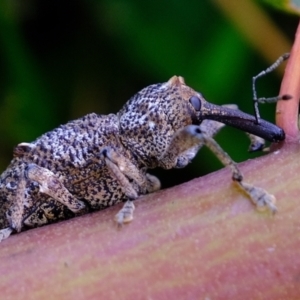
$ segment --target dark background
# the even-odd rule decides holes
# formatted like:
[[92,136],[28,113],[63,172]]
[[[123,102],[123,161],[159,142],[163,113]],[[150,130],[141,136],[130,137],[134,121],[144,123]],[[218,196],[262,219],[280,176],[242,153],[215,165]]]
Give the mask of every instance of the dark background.
[[[205,95],[208,100],[217,104],[236,103],[244,111],[252,113],[251,78],[275,61],[274,54],[279,55],[289,50],[298,21],[298,17],[284,14],[256,1],[250,1],[262,15],[262,21],[271,21],[271,27],[257,26],[258,14],[250,11],[246,5],[248,1],[236,1],[241,10],[229,9],[233,15],[247,20],[246,25],[255,29],[249,37],[234,19],[225,14],[221,4],[227,1],[172,0],[148,1],[129,0],[125,1],[109,0],[64,1],[58,0],[0,1],[0,173],[5,169],[12,157],[12,148],[20,142],[30,142],[42,134],[72,119],[78,118],[90,112],[95,112],[103,114],[117,112],[132,95],[147,85],[166,81],[174,74],[183,76],[188,84]],[[222,166],[207,149],[202,149],[193,164],[182,170],[156,171],[165,187],[205,174]],[[235,129],[225,128],[217,139],[234,160],[241,161],[256,155],[247,153],[248,141],[244,134]],[[276,72],[259,81],[259,96],[273,96],[278,93],[282,73]],[[261,106],[261,116],[274,122],[275,105]],[[286,40],[286,46],[270,37],[276,32]]]

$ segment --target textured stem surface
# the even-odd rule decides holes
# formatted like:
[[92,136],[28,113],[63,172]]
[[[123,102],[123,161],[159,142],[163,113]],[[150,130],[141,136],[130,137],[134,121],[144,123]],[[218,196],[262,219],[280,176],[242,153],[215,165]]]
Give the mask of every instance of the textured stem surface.
[[277,125],[284,129],[286,136],[286,142],[296,142],[299,140],[298,119],[299,110],[300,88],[300,22],[295,36],[295,41],[291,50],[290,57],[287,63],[284,76],[282,82],[280,91],[280,95],[284,95],[287,94],[293,97],[291,100],[286,101],[282,100],[278,102],[276,112],[276,121]]
[[299,201],[300,189],[299,185],[300,163],[299,157],[300,146],[295,144],[287,144],[278,151],[265,156],[239,165],[247,181],[268,191],[276,196],[278,211],[276,215],[257,212],[249,200],[230,179],[231,175],[228,168],[191,181],[187,183],[140,198],[135,201],[136,208],[133,222],[118,229],[113,219],[121,204],[106,210],[14,235],[0,243],[0,281],[1,299],[242,299],[299,299],[300,291],[300,258],[299,254],[300,242],[300,210]]

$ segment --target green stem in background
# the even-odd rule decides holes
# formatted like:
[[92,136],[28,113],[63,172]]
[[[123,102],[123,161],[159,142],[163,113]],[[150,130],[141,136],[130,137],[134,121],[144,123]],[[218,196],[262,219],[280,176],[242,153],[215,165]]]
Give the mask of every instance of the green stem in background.
[[[279,56],[286,52],[289,52],[291,47],[291,43],[284,34],[281,29],[255,1],[248,0],[238,1],[214,0],[212,1],[234,25],[235,27],[253,48],[265,58],[268,64],[272,64]],[[278,75],[283,70],[279,68]],[[268,36],[266,37],[266,32]]]

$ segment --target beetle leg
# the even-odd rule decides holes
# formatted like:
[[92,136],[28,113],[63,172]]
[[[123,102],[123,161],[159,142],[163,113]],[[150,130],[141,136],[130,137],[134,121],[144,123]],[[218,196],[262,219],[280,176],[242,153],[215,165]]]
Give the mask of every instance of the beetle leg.
[[29,179],[34,181],[38,183],[40,192],[45,194],[68,207],[72,212],[77,212],[85,208],[85,204],[81,201],[74,197],[66,188],[58,177],[54,173],[47,169],[41,167],[35,164],[29,164],[25,171],[25,176]]
[[[165,169],[178,168],[182,168],[186,166],[195,156],[199,150],[204,144],[198,140],[192,139],[190,138],[184,129],[177,132],[174,136],[167,150],[162,155],[159,159],[159,166]],[[225,124],[217,121],[205,119],[199,126],[191,125],[199,128],[206,133],[206,135],[211,138],[217,134],[225,125]],[[237,108],[237,105],[228,104],[223,106],[231,108]]]
[[37,209],[33,211],[30,215],[23,220],[24,224],[25,225],[29,227],[34,227],[41,226],[45,225],[49,223],[49,221],[45,214],[43,207],[45,203],[44,202],[41,206],[37,207]]
[[249,196],[256,206],[257,210],[264,211],[267,207],[274,215],[277,211],[277,209],[275,204],[276,200],[275,196],[268,193],[263,189],[244,182],[242,181],[236,181],[240,188]]
[[149,174],[144,173],[139,169],[127,158],[111,148],[107,147],[108,148],[103,149],[101,153],[109,170],[118,181],[123,190],[124,193],[129,199],[124,205],[122,209],[118,213],[115,218],[118,224],[131,221],[133,218],[134,205],[132,201],[138,197],[139,193],[143,194],[153,192],[160,188],[160,182],[156,177]]
[[123,188],[124,188],[124,192],[128,198],[136,198],[135,192],[128,186],[133,186],[128,179],[132,180],[136,183],[141,194],[150,193],[160,189],[160,181],[156,177],[146,173],[141,170],[135,165],[127,158],[111,148],[107,147],[101,153],[105,160],[107,166],[114,175],[118,180]]
[[218,145],[216,141],[209,137],[196,126],[187,126],[186,131],[190,133],[190,135],[197,137],[203,143],[213,152],[224,165],[230,167],[232,171],[232,178],[239,186],[251,199],[258,209],[261,210],[267,207],[274,214],[277,210],[275,203],[275,196],[271,195],[261,188],[254,186],[243,181],[243,176],[241,172],[236,164],[224,150]]
[[230,167],[232,172],[232,178],[239,186],[251,199],[258,209],[263,209],[261,208],[266,207],[275,214],[276,210],[276,206],[274,204],[275,200],[274,196],[269,194],[264,190],[244,182],[243,180],[243,176],[237,165],[223,149],[208,135],[198,126],[193,125],[189,125],[177,133],[177,134],[172,141],[168,151],[163,155],[162,165],[170,166],[171,162],[176,163],[177,157],[189,147],[194,148],[198,145],[206,145],[217,157],[224,165]]
[[[180,168],[184,167],[192,160],[199,150],[204,144],[198,140],[192,140],[190,137],[186,139],[186,133],[184,129],[176,134],[171,142],[170,146],[160,159],[160,166],[166,169],[174,168],[175,167]],[[226,125],[223,123],[213,120],[205,119],[199,126],[201,131],[205,132],[206,136],[212,138]],[[238,106],[234,104],[226,104],[221,106],[225,107],[238,110]]]
[[[18,183],[15,196],[14,199],[6,213],[6,217],[10,226],[12,232],[14,229],[15,231],[20,232],[23,226],[23,219],[25,212],[25,207],[29,205],[29,204],[26,197],[25,198],[26,190],[26,179],[23,172],[20,177]],[[9,230],[6,228],[5,234],[7,234]]]
[[75,214],[69,210],[66,206],[56,201],[52,198],[46,196],[44,201],[40,204],[28,215],[24,218],[23,222],[26,226],[31,227],[35,227],[40,226],[51,223],[54,221],[63,220],[86,213],[89,211],[88,207]]
[[14,230],[10,227],[2,229],[0,231],[0,242],[5,239],[9,237],[13,231]]
[[135,207],[135,206],[132,200],[127,200],[129,201],[126,201],[122,208],[115,216],[115,221],[117,222],[118,226],[122,226],[125,223],[131,222],[133,219],[133,214]]
[[289,53],[284,53],[286,54],[281,55],[272,65],[265,70],[262,71],[257,75],[252,78],[252,84],[253,100],[256,123],[259,124],[260,122],[260,116],[258,106],[259,103],[272,103],[276,102],[280,100],[287,100],[291,99],[291,96],[287,95],[280,96],[269,98],[257,98],[256,86],[256,80],[259,78],[264,76],[273,71],[284,61],[288,59],[290,55]]
[[248,149],[249,152],[262,151],[267,151],[265,147],[265,140],[262,138],[252,134],[246,133],[246,134],[250,140],[250,145]]

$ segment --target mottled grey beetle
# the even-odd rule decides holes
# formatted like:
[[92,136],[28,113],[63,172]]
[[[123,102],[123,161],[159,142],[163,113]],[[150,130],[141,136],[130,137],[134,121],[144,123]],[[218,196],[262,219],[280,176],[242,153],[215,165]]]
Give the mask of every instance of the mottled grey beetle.
[[[148,169],[159,167],[166,169],[184,167],[194,158],[201,146],[206,145],[213,151],[224,164],[231,167],[233,173],[232,177],[250,197],[257,207],[266,206],[275,213],[274,197],[261,189],[245,183],[237,166],[212,138],[224,124],[234,126],[251,134],[273,142],[283,141],[285,137],[282,129],[266,121],[259,119],[258,109],[255,117],[242,112],[234,106],[217,106],[206,101],[203,96],[186,85],[182,77],[174,76],[167,82],[148,86],[132,97],[117,114],[99,115],[92,113],[61,126],[43,135],[31,143],[20,143],[14,150],[14,157],[10,164],[0,177],[0,241],[8,237],[13,231],[19,232],[27,228],[40,226],[111,206],[122,201],[127,202],[115,218],[119,224],[132,220],[134,206],[132,200],[143,194],[154,192],[160,188],[160,183],[157,178],[147,173]],[[259,139],[259,144],[253,146],[254,150],[262,147]]]

